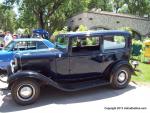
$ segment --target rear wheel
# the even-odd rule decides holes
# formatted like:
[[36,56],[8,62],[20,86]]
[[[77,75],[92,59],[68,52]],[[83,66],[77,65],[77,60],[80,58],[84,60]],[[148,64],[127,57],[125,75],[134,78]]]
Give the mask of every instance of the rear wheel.
[[40,93],[40,87],[38,83],[34,80],[30,80],[26,79],[27,80],[20,80],[14,83],[11,88],[11,94],[16,103],[22,105],[26,105],[34,103],[38,98]]
[[118,89],[125,88],[129,83],[131,78],[131,74],[130,69],[126,66],[122,66],[117,69],[119,70],[112,70],[112,72],[110,78],[110,82],[112,87],[116,89]]

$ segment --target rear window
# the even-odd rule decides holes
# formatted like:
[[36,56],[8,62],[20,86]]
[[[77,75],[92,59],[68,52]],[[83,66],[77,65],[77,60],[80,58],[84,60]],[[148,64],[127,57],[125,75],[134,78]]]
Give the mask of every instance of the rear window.
[[104,36],[103,41],[103,47],[104,51],[107,50],[118,49],[125,48],[125,37],[123,36]]

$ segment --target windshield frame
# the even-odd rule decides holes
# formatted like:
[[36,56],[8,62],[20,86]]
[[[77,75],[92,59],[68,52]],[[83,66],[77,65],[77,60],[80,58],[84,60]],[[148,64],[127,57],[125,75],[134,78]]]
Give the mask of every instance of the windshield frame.
[[[12,51],[14,47],[16,42],[12,40],[11,42],[8,43],[3,49],[3,50],[6,50],[6,51]],[[11,47],[10,45],[12,45]],[[10,47],[9,46],[10,46]]]

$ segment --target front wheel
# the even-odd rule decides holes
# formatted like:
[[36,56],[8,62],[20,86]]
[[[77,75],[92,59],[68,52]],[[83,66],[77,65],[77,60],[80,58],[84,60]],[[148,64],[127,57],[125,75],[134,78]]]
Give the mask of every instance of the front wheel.
[[16,103],[22,105],[26,105],[31,104],[35,102],[39,96],[40,92],[40,88],[39,84],[35,81],[34,80],[30,80],[26,79],[27,80],[21,80],[17,81],[12,85],[11,90],[11,94]]
[[124,88],[129,84],[131,77],[131,73],[130,68],[125,66],[122,66],[117,69],[119,70],[112,70],[112,72],[110,78],[110,83],[113,88],[118,89]]

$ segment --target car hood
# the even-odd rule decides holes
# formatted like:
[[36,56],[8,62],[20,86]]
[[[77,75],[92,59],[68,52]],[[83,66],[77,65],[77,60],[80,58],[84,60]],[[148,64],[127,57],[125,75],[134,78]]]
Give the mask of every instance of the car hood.
[[9,52],[5,50],[0,50],[0,55],[8,54]]
[[0,60],[7,59],[11,58],[12,57],[12,53],[8,51],[4,50],[1,50],[0,53]]
[[0,69],[6,69],[7,66],[13,58],[13,54],[10,52],[5,50],[1,50],[0,53]]

